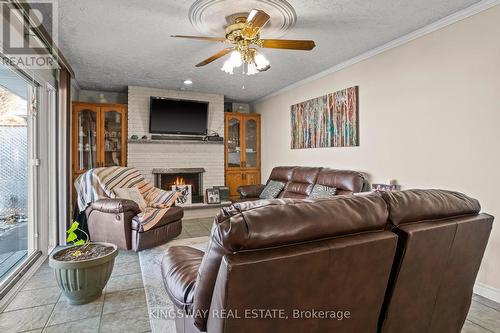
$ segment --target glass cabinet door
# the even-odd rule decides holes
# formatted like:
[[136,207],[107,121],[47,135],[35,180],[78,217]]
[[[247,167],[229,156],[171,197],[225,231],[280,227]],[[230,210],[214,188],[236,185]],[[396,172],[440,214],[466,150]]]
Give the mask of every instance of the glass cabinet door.
[[119,110],[109,107],[105,108],[101,108],[102,112],[103,129],[104,133],[102,135],[103,139],[102,166],[106,167],[122,165],[123,135],[122,131],[124,119],[123,120],[124,114]]
[[245,158],[244,167],[249,168],[254,168],[258,167],[258,163],[259,139],[258,141],[259,134],[258,123],[255,118],[249,118],[245,120]]
[[98,114],[97,110],[93,110],[88,108],[81,108],[76,110],[77,134],[76,132],[77,140],[76,138],[77,146],[76,146],[77,161],[76,170],[82,171],[97,167],[98,167],[97,146],[97,124]]
[[228,122],[227,127],[228,131],[227,136],[227,167],[232,168],[237,168],[241,167],[241,137],[240,139],[241,122],[239,118],[235,117],[232,117],[227,120]]

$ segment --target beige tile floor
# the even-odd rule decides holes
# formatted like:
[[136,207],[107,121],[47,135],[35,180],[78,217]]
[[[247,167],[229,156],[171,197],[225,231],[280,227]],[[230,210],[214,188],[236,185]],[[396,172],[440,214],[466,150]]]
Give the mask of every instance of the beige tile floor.
[[[50,267],[45,263],[24,286],[0,315],[0,332],[77,332],[81,333],[112,332],[128,333],[139,332],[150,332],[150,327],[144,290],[138,255],[131,251],[121,251],[116,260],[112,275],[101,298],[91,303],[77,306],[69,305],[59,291]],[[462,333],[500,333],[500,304],[491,301],[478,295],[474,295],[470,311]],[[183,232],[178,238],[187,238],[204,236],[208,235],[212,223],[211,219],[194,220],[184,221]]]

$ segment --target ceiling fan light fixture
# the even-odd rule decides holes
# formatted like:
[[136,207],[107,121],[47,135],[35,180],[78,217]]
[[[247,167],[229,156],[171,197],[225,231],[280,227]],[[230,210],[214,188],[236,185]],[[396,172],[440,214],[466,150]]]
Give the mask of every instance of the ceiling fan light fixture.
[[229,74],[234,74],[233,71],[234,68],[231,65],[228,60],[226,60],[223,65],[221,69],[223,71]]
[[265,57],[262,53],[257,53],[254,60],[255,62],[256,67],[258,71],[264,71],[270,68],[270,63]]
[[260,35],[262,28],[268,24],[271,16],[264,11],[259,9],[252,9],[246,18],[240,13],[233,14],[228,22],[229,23],[225,28],[225,37],[212,37],[180,35],[172,35],[172,37],[176,37],[215,42],[224,42],[234,45],[218,52],[206,59],[196,65],[196,67],[201,67],[209,64],[218,59],[230,54],[229,58],[222,66],[221,70],[232,75],[235,67],[239,67],[244,64],[242,74],[252,75],[269,70],[271,66],[269,61],[263,55],[258,52],[256,47],[269,49],[277,49],[311,51],[315,46],[315,42],[311,40],[268,39],[262,39]]
[[232,51],[229,59],[228,60],[231,64],[232,66],[236,68],[241,66],[243,62],[242,61],[242,57],[240,52],[235,50],[236,51]]
[[227,59],[224,63],[222,68],[220,69],[223,71],[230,74],[234,74],[233,73],[234,68],[240,67],[243,63],[241,53],[235,50],[231,52],[229,59]]
[[247,65],[247,69],[246,74],[250,76],[250,75],[254,75],[258,73],[259,72],[256,65],[254,64],[256,63],[251,63]]

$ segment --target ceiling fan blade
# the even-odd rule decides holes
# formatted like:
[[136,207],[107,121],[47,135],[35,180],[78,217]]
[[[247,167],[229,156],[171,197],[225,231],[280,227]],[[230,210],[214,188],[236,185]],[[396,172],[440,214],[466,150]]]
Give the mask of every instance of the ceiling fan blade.
[[250,39],[255,38],[264,25],[269,21],[270,17],[267,13],[261,10],[256,9],[252,9],[249,14],[246,21],[245,26],[242,30],[241,33],[245,38]]
[[201,40],[213,42],[225,42],[226,40],[225,38],[209,37],[201,36],[197,36],[179,35],[171,35],[171,37],[178,38],[193,39],[197,40]]
[[289,49],[292,50],[312,50],[315,46],[315,42],[311,40],[292,40],[270,39],[261,39],[263,48]]
[[232,48],[227,48],[222,50],[208,58],[197,64],[196,67],[201,67],[206,65],[224,56],[229,53],[234,49]]

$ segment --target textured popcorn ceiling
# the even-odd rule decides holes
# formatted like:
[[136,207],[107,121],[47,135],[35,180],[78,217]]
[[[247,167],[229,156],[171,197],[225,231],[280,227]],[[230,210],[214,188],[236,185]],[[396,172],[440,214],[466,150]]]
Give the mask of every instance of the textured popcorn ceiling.
[[[190,90],[225,94],[228,98],[244,101],[252,101],[295,82],[317,73],[362,53],[429,24],[477,2],[477,0],[309,0],[289,0],[297,12],[297,25],[282,38],[295,39],[315,39],[317,47],[311,52],[268,50],[262,51],[273,65],[269,71],[250,77],[239,74],[231,76],[220,71],[223,61],[219,60],[202,68],[194,68],[195,64],[223,48],[223,44],[169,38],[171,34],[198,34],[188,21],[188,10],[193,1],[165,0],[85,0],[75,1],[59,0],[59,41],[60,47],[75,71],[78,82],[83,89],[114,91],[125,91],[128,85],[173,89],[180,89],[183,79],[190,78],[195,82]],[[263,31],[262,38],[270,37]]]

